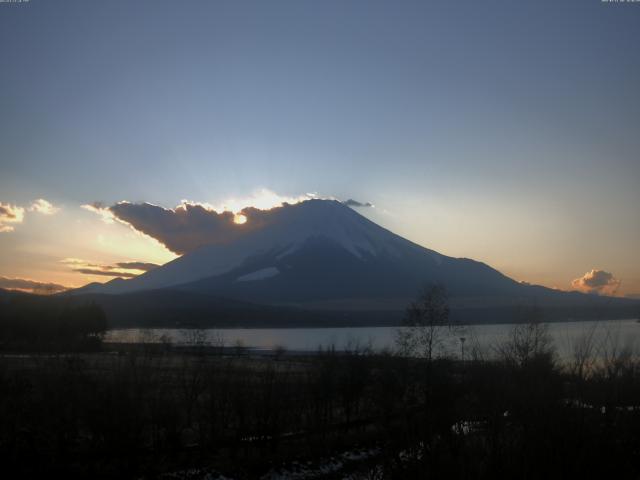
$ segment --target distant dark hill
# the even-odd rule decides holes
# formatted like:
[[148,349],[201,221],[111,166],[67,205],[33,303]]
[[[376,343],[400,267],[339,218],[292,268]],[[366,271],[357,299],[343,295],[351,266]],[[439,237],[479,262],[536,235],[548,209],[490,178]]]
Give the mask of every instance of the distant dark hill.
[[[88,305],[94,303],[101,307],[105,314],[109,328],[153,327],[174,328],[228,328],[301,327],[400,326],[406,305],[393,304],[389,305],[383,304],[374,309],[351,308],[350,303],[314,309],[266,305],[220,297],[198,292],[165,289],[116,295],[90,293],[67,296],[62,295],[44,296],[0,289],[0,307],[7,302],[18,302],[30,308],[35,307],[45,312]],[[539,308],[540,320],[559,321],[570,319],[599,319],[632,318],[640,316],[640,301],[629,301],[577,294],[568,294],[577,297],[574,301],[562,301]],[[500,306],[480,306],[458,301],[454,298],[452,302],[451,321],[469,324],[492,323],[505,323],[527,321],[534,303],[519,302]]]
[[296,327],[328,327],[390,325],[399,325],[403,314],[398,311],[329,311],[309,310],[293,307],[282,307],[257,304],[218,297],[200,293],[165,289],[116,295],[104,294],[85,294],[69,297],[67,301],[82,303],[93,302],[102,307],[107,316],[110,328],[129,327],[202,328],[225,328]]
[[[265,305],[236,300],[189,291],[164,289],[116,295],[102,294],[86,294],[68,297],[66,301],[83,304],[94,302],[102,307],[107,317],[110,328],[127,327],[203,328],[327,327],[390,326],[400,325],[404,314],[404,305],[372,309],[342,307],[307,309],[296,307]],[[542,321],[561,321],[569,319],[607,319],[636,317],[640,309],[640,302],[612,302],[602,297],[582,298],[582,302],[559,302],[537,308]],[[489,306],[465,305],[454,300],[451,315],[452,321],[468,324],[521,322],[530,319],[531,310],[535,303],[515,302],[511,305]]]
[[126,281],[122,278],[118,277],[103,283],[97,282],[93,282],[76,289],[66,291],[57,295],[65,297],[91,293],[102,292],[106,291],[111,288],[115,288],[123,282]]

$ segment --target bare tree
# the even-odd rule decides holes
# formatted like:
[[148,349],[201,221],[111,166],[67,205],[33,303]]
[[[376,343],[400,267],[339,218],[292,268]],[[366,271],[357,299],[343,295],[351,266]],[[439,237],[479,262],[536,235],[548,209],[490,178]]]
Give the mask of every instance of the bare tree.
[[446,289],[441,285],[431,285],[423,290],[415,301],[411,303],[407,309],[403,326],[396,333],[396,344],[403,355],[412,356],[419,356],[431,361],[438,350],[442,345],[445,338],[450,332],[451,325],[450,320],[450,311]]
[[203,354],[208,344],[206,331],[202,329],[190,329],[185,332],[184,337],[186,344],[194,350],[198,354]]
[[496,348],[498,354],[501,359],[513,365],[524,366],[534,360],[539,360],[544,359],[552,361],[555,351],[553,340],[548,329],[548,325],[540,322],[540,314],[538,308],[534,306],[526,312],[526,322],[515,325],[510,332],[508,340]]
[[218,355],[223,355],[225,347],[225,338],[222,332],[217,330],[210,333],[210,337],[209,343],[212,348],[214,353]]
[[573,340],[570,346],[571,350],[571,356],[567,365],[568,372],[581,381],[588,378],[593,373],[598,357],[598,349],[595,340],[595,336],[599,325],[596,323],[587,328],[585,332],[579,337]]

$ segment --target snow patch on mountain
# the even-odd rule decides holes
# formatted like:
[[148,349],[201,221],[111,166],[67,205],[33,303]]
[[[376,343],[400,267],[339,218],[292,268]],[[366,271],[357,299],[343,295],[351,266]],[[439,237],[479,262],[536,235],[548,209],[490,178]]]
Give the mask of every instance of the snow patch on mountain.
[[239,277],[236,280],[237,282],[261,280],[275,276],[279,274],[279,270],[275,267],[267,267]]

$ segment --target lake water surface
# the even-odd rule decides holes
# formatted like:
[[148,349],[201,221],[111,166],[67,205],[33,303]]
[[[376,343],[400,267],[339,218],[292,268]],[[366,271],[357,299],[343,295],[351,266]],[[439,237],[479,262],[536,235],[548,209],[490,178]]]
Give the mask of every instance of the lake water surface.
[[[268,351],[283,348],[289,351],[311,352],[332,347],[341,351],[357,348],[370,347],[375,350],[394,349],[398,327],[357,327],[353,328],[321,328],[207,329],[195,331],[188,329],[116,329],[108,331],[105,342],[137,343],[141,342],[154,343],[165,341],[178,345],[187,345],[203,341],[213,345],[231,347],[239,345],[256,350]],[[560,358],[570,358],[575,345],[588,337],[592,338],[596,353],[602,352],[604,348],[630,348],[635,354],[640,352],[640,323],[634,319],[623,320],[558,322],[546,324]],[[462,351],[462,342],[467,353],[476,348],[489,354],[495,346],[508,339],[514,324],[491,324],[457,327],[454,331],[442,326],[440,337],[444,339],[440,352],[459,357]]]

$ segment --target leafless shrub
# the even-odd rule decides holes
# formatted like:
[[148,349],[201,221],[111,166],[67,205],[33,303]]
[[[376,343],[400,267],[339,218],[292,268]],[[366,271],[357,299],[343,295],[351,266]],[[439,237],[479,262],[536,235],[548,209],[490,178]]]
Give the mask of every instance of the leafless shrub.
[[210,331],[209,336],[209,343],[211,346],[214,353],[220,355],[224,353],[225,343],[225,338],[222,332],[216,330],[214,331]]
[[241,356],[246,355],[247,351],[247,347],[242,339],[236,339],[236,340],[233,345],[233,348],[236,356]]
[[440,285],[433,285],[424,289],[417,299],[408,306],[406,313],[403,326],[396,331],[396,344],[401,355],[422,357],[431,362],[443,345],[446,337],[451,334],[450,311],[446,289]]
[[273,349],[273,353],[276,360],[281,360],[284,356],[285,355],[287,350],[285,346],[283,345],[275,345]]
[[555,350],[552,338],[548,330],[548,325],[536,321],[532,321],[528,323],[515,325],[511,330],[507,341],[494,347],[498,358],[507,363],[518,366],[525,366],[535,360],[545,360],[552,361],[554,356]]
[[571,356],[566,363],[568,372],[575,378],[582,380],[589,378],[592,374],[597,364],[599,348],[595,341],[595,335],[598,328],[598,324],[594,323],[579,337],[571,343],[570,347],[571,351]]

